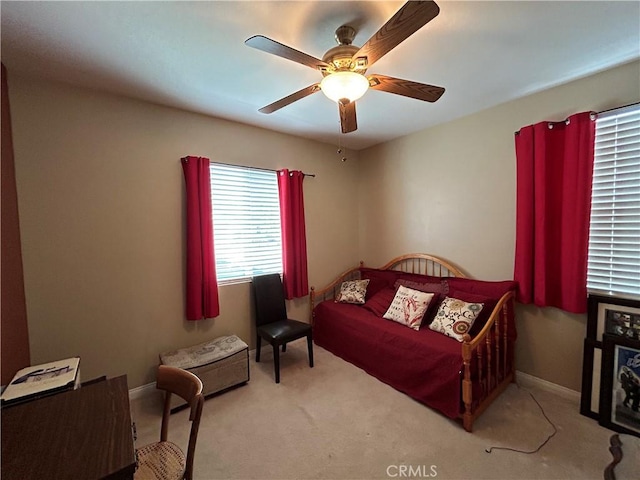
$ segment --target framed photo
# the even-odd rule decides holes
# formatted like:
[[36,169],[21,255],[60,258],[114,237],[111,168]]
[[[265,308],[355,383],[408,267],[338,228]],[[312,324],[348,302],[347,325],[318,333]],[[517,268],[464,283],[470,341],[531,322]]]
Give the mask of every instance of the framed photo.
[[627,308],[621,309],[616,307],[610,308],[608,306],[604,308],[605,324],[605,333],[623,337],[634,340],[640,340],[640,309]]
[[603,334],[608,333],[638,340],[640,337],[640,301],[636,300],[597,295],[590,294],[588,300],[587,337],[601,343]]
[[596,348],[596,341],[585,337],[583,348],[583,372],[581,393],[580,413],[595,420],[599,420],[599,407],[600,393],[602,352],[601,348]]
[[619,335],[603,334],[603,343],[600,398],[600,412],[599,423],[607,428],[623,433],[635,435],[640,437],[640,340],[632,339]]
[[583,349],[583,365],[580,413],[591,418],[600,419],[601,378],[603,335],[609,334],[631,339],[637,339],[640,332],[640,300],[628,299],[590,293],[588,297],[587,332]]

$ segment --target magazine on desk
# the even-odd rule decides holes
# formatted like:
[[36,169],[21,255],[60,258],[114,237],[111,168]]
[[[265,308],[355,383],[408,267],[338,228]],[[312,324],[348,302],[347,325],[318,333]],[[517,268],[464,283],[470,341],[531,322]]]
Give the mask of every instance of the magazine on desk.
[[34,366],[27,367],[18,371],[2,393],[0,400],[2,406],[6,406],[24,402],[43,396],[77,388],[80,380],[79,367],[80,357],[74,357],[66,359]]

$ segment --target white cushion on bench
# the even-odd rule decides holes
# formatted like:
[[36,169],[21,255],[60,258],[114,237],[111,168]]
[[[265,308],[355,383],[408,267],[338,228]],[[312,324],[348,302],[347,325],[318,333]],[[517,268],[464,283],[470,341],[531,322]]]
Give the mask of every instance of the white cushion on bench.
[[163,353],[160,357],[162,364],[185,369],[189,369],[208,364],[223,359],[247,348],[247,344],[235,335],[230,335],[217,338],[194,346]]

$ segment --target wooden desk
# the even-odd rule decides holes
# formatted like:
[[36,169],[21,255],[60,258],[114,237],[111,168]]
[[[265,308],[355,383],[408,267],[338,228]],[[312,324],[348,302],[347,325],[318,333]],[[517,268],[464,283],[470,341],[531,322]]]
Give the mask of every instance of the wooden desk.
[[1,447],[2,456],[1,471],[3,479],[57,479],[132,479],[135,471],[135,460],[126,376],[121,376],[62,393],[3,409],[0,414],[2,430]]

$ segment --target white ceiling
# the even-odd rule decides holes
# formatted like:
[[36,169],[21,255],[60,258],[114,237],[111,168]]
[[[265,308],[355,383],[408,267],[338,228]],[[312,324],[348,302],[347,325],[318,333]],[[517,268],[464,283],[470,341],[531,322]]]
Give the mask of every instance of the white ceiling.
[[354,44],[360,46],[404,4],[400,1],[332,2],[328,1],[124,2],[1,2],[2,61],[10,72],[25,73],[97,89],[336,144],[361,149],[636,59],[640,57],[640,2],[605,1],[465,2],[438,0],[441,14],[379,61],[368,71],[444,87],[447,92],[434,104],[371,90],[357,103],[358,131],[341,136],[337,106],[319,92],[269,115],[258,113],[258,109],[321,79],[319,71],[248,47],[243,42],[252,35],[261,34],[318,58],[335,45],[334,30],[345,23],[358,29]]

